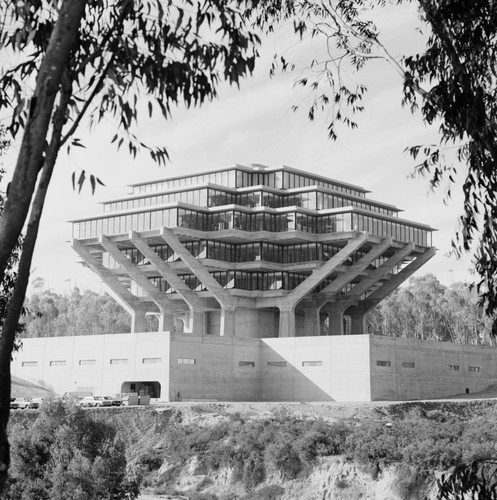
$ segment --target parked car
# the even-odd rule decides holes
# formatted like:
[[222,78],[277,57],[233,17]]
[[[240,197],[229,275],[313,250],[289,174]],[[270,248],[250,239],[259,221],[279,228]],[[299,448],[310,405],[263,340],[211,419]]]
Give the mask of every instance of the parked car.
[[81,406],[86,407],[105,407],[112,406],[112,401],[110,401],[100,396],[85,396],[81,401]]
[[36,409],[38,409],[42,402],[43,402],[43,398],[32,398],[30,404],[29,408]]
[[37,408],[39,407],[39,403],[35,402],[30,398],[14,398],[10,403],[10,409],[32,409]]
[[114,395],[116,396],[104,396],[104,399],[111,401],[112,406],[121,406],[123,403],[123,398],[118,395]]

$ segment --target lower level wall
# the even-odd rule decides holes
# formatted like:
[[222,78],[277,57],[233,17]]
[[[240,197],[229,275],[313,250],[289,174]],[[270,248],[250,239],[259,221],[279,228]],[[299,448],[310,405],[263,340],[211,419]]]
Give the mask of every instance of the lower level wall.
[[390,400],[412,400],[449,397],[455,395],[482,391],[497,383],[497,349],[493,347],[480,346],[408,339],[401,339],[377,336],[371,336],[371,401]]
[[211,399],[225,401],[258,401],[260,397],[260,343],[259,339],[241,339],[232,337],[198,336],[172,336],[170,354],[170,400],[201,399]]
[[170,333],[159,333],[143,333],[23,339],[21,350],[16,353],[12,365],[12,374],[42,386],[60,395],[69,392],[89,392],[95,395],[105,395],[123,392],[123,386],[128,382],[159,382],[161,396],[169,394]]
[[212,336],[176,335],[165,333],[137,333],[131,334],[25,339],[12,364],[13,375],[45,387],[60,395],[66,392],[89,392],[99,395],[127,392],[132,386],[161,388],[158,397],[164,400],[276,401],[366,401],[440,398],[468,392],[477,392],[497,383],[497,348],[362,335],[281,338],[262,339]]
[[370,401],[370,353],[369,346],[370,338],[367,334],[355,336],[324,336],[262,339],[261,364],[262,376],[261,399],[267,401]]

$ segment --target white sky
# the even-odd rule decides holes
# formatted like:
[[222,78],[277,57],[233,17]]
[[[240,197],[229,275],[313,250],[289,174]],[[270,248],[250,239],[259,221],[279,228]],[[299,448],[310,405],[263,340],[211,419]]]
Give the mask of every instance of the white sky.
[[[376,62],[356,78],[366,81],[369,87],[365,112],[358,117],[359,128],[355,130],[341,128],[337,143],[327,139],[326,121],[320,117],[313,123],[308,121],[305,111],[294,113],[290,110],[291,104],[305,102],[305,95],[293,88],[291,76],[269,79],[268,71],[273,53],[289,44],[284,28],[276,37],[264,43],[254,77],[242,82],[241,89],[221,87],[219,98],[199,109],[173,109],[173,119],[167,123],[158,118],[143,122],[138,134],[151,144],[166,145],[172,160],[166,167],[157,167],[145,153],[134,160],[124,152],[117,153],[110,141],[114,134],[112,126],[107,124],[92,133],[83,128],[76,136],[82,138],[87,148],[73,148],[70,157],[61,153],[51,184],[34,257],[32,278],[43,277],[47,287],[59,292],[67,291],[74,286],[100,291],[106,289],[98,278],[78,263],[78,255],[70,248],[71,226],[67,220],[95,215],[102,211],[98,202],[123,196],[129,192],[128,184],[138,182],[204,171],[241,163],[259,163],[272,166],[286,165],[361,186],[371,191],[368,197],[395,205],[404,210],[400,217],[431,225],[437,229],[432,240],[439,253],[416,274],[434,273],[444,284],[470,280],[470,258],[459,261],[448,254],[462,204],[461,186],[453,187],[453,201],[446,205],[443,201],[444,188],[431,192],[427,179],[410,177],[414,163],[403,150],[408,146],[433,142],[436,132],[425,127],[420,118],[401,108],[401,82],[396,73],[385,62]],[[412,47],[417,35],[413,29],[415,16],[411,5],[378,14],[385,44],[395,56]],[[72,190],[71,173],[82,169],[97,175],[107,186],[98,188],[95,196],[91,196],[89,182],[79,195]],[[322,49],[322,40],[315,39],[307,43],[296,45],[290,55],[304,62],[309,61]],[[16,144],[1,161],[7,173],[3,184],[10,179],[16,158]]]

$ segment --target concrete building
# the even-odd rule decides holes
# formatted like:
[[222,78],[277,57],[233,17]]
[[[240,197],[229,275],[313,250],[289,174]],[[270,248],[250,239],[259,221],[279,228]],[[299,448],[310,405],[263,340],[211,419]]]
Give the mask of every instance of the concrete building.
[[[142,391],[163,399],[306,400],[346,400],[399,399],[444,395],[487,387],[496,373],[480,372],[490,351],[459,347],[433,345],[434,353],[446,348],[449,361],[419,375],[433,374],[434,383],[414,382],[424,358],[418,353],[430,351],[429,344],[371,337],[365,331],[364,314],[392,292],[435,254],[429,226],[400,218],[398,208],[369,199],[365,189],[288,167],[236,166],[222,170],[133,185],[130,196],[104,203],[101,216],[73,221],[73,247],[84,263],[106,283],[110,292],[132,317],[132,334],[28,340],[14,365],[17,376],[44,382],[57,389],[108,392]],[[158,332],[145,334],[147,314],[158,318]],[[446,366],[465,367],[457,370],[457,383],[446,383]]]

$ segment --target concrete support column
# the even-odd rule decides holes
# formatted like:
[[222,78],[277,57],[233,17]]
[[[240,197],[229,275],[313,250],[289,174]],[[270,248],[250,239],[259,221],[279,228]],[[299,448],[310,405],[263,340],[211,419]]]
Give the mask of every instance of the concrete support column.
[[186,332],[191,333],[202,336],[206,334],[206,315],[204,311],[200,311],[190,310],[189,317],[189,323]]
[[364,315],[352,315],[350,316],[351,320],[351,334],[364,334],[366,331],[365,320]]
[[360,305],[352,306],[346,309],[346,314],[351,318],[351,334],[363,334],[367,332],[365,321],[365,315],[366,309]]
[[304,309],[305,315],[305,327],[304,336],[320,336],[320,317],[319,310],[315,302],[305,303]]
[[343,318],[343,309],[330,308],[328,315],[329,321],[329,335],[344,335]]
[[174,315],[170,314],[163,313],[163,314],[158,315],[159,324],[158,329],[159,332],[172,332],[175,330],[174,323]]
[[279,337],[295,337],[295,308],[287,306],[288,307],[280,306],[279,325]]
[[135,309],[131,313],[131,333],[147,332],[146,319],[145,310]]
[[220,330],[220,336],[231,337],[235,337],[236,320],[235,309],[233,308],[221,307]]

